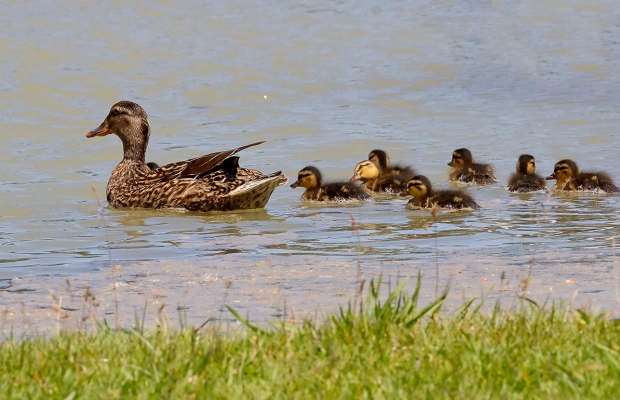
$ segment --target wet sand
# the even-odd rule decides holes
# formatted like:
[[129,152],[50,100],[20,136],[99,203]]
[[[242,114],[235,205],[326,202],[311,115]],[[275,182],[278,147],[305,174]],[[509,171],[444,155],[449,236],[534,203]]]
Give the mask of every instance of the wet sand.
[[[198,326],[210,318],[214,319],[210,324],[222,321],[231,326],[239,323],[223,305],[229,305],[251,321],[265,326],[278,321],[298,322],[305,317],[319,321],[355,299],[358,279],[358,263],[336,258],[311,256],[271,256],[254,258],[233,254],[222,257],[188,261],[164,260],[105,267],[96,272],[73,275],[35,276],[4,281],[0,291],[1,330],[6,337],[12,331],[14,336],[53,333],[58,330],[92,329],[94,323],[105,320],[113,328],[117,323],[115,295],[118,301],[118,327],[133,327],[137,317],[149,329],[163,323],[172,328],[187,325]],[[620,301],[618,293],[618,263],[615,257],[600,257],[595,254],[573,256],[563,253],[541,253],[526,257],[503,257],[499,254],[478,255],[439,252],[423,262],[360,260],[360,278],[365,281],[364,298],[369,281],[383,275],[386,290],[400,279],[411,278],[406,289],[412,294],[418,271],[422,276],[421,304],[427,304],[449,284],[450,288],[444,311],[447,315],[472,297],[481,298],[488,294],[487,309],[499,300],[504,310],[519,307],[524,296],[539,303],[560,302],[574,307],[608,312],[615,317],[620,316]],[[84,301],[87,286],[94,297]]]

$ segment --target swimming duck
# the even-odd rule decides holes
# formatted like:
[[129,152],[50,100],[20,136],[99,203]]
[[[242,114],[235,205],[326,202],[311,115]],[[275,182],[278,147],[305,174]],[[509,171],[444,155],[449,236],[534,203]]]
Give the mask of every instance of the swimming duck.
[[391,163],[385,151],[379,149],[375,149],[369,153],[368,160],[374,163],[378,168],[380,172],[380,176],[386,176],[391,175],[407,181],[411,179],[415,174],[415,173],[412,167],[407,165],[402,165],[398,163]]
[[371,161],[366,160],[357,164],[354,170],[354,174],[350,177],[350,182],[361,181],[368,190],[375,193],[388,193],[395,194],[399,193],[406,188],[406,184],[408,180],[406,173],[400,174],[382,174],[378,166]]
[[449,173],[449,180],[454,181],[458,181],[468,183],[475,183],[483,185],[498,182],[494,175],[491,165],[475,163],[471,153],[468,149],[463,148],[453,151],[451,162],[447,164],[452,167]]
[[428,178],[422,175],[416,175],[407,184],[407,188],[405,192],[401,193],[401,196],[410,195],[414,197],[407,203],[406,208],[411,210],[420,209],[430,209],[437,207],[444,209],[462,209],[466,208],[473,209],[479,209],[480,207],[473,198],[461,190],[433,190],[432,186]]
[[570,191],[574,190],[587,191],[601,191],[609,193],[613,193],[620,192],[620,188],[614,184],[613,180],[607,173],[601,172],[581,172],[575,162],[569,159],[565,159],[556,163],[554,167],[554,172],[545,179],[549,180],[556,179],[556,183],[551,190],[558,191]]
[[146,113],[140,105],[127,101],[121,101],[112,106],[109,113],[101,125],[88,133],[86,137],[104,136],[114,132],[122,141],[124,154],[122,161],[112,171],[107,187],[107,201],[114,207],[175,208],[197,211],[248,209],[264,207],[275,187],[285,184],[287,179],[280,171],[267,175],[255,170],[241,168],[238,163],[239,157],[234,154],[244,149],[264,142],[258,142],[230,150],[212,153],[184,161],[168,164],[152,170],[145,164],[145,155],[150,135],[150,127]]
[[312,166],[308,166],[299,171],[297,181],[289,186],[294,189],[300,186],[306,189],[301,198],[304,201],[331,202],[366,201],[373,201],[373,199],[362,187],[350,182],[323,182],[322,175],[318,169]]
[[535,172],[536,169],[535,160],[533,156],[526,154],[520,156],[516,165],[516,172],[511,175],[508,180],[508,191],[513,192],[525,193],[527,192],[547,190],[545,179]]

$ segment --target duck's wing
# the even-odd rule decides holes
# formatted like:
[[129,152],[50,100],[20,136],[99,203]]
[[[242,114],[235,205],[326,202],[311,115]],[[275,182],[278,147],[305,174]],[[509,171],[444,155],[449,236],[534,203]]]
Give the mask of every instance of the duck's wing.
[[[199,178],[207,174],[224,163],[226,167],[238,168],[238,157],[230,157],[242,150],[254,146],[264,143],[264,141],[261,141],[229,150],[218,152],[208,154],[188,160],[169,164],[162,166],[155,170],[161,178],[161,181],[186,178],[195,179]],[[223,162],[230,159],[230,162],[225,163]]]

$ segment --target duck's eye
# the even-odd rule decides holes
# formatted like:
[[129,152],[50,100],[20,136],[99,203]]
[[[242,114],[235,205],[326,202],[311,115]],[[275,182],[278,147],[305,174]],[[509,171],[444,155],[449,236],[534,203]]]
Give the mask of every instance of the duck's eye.
[[118,109],[114,109],[113,111],[112,109],[112,115],[116,116],[120,114],[120,111]]

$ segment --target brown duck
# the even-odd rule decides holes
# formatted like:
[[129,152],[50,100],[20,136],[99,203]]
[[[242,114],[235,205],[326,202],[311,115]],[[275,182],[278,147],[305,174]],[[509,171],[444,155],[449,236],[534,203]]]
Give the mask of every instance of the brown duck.
[[536,166],[534,157],[528,154],[524,154],[519,157],[516,167],[516,172],[509,177],[507,190],[511,192],[525,193],[535,191],[548,191],[545,179],[536,173]]
[[608,193],[613,193],[620,192],[620,188],[614,184],[613,180],[607,173],[601,172],[581,172],[575,162],[569,159],[565,159],[556,163],[554,167],[554,172],[545,179],[549,180],[556,179],[556,183],[551,190],[558,191],[600,191]]
[[458,181],[468,183],[474,183],[484,185],[497,182],[492,168],[490,165],[486,164],[475,163],[471,153],[467,148],[463,148],[453,151],[451,162],[447,165],[452,167],[449,173],[449,180],[454,181]]
[[234,155],[243,149],[263,143],[259,142],[225,151],[212,153],[184,161],[164,165],[160,167],[156,164],[147,165],[144,160],[150,134],[150,127],[146,113],[140,105],[127,101],[122,101],[113,105],[107,117],[101,125],[87,134],[88,138],[114,133],[122,140],[124,154],[123,159],[112,171],[107,187],[107,201],[114,207],[171,208],[184,209],[192,211],[228,210],[261,208],[265,206],[275,188],[286,183],[287,179],[280,171],[266,175],[256,170],[241,168],[238,163],[239,157]]
[[370,201],[374,201],[372,197],[360,186],[350,182],[324,182],[320,171],[316,168],[312,166],[308,166],[299,171],[297,181],[290,185],[293,189],[301,186],[306,189],[301,198],[304,201],[327,202],[347,202]]
[[405,192],[401,193],[402,197],[410,195],[414,197],[407,203],[406,208],[411,210],[420,209],[431,209],[437,207],[441,209],[479,209],[480,207],[473,198],[461,190],[434,190],[431,183],[428,178],[422,175],[416,175],[407,184],[407,188]]

